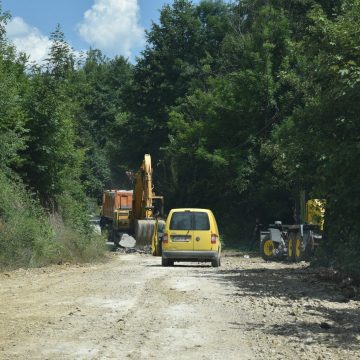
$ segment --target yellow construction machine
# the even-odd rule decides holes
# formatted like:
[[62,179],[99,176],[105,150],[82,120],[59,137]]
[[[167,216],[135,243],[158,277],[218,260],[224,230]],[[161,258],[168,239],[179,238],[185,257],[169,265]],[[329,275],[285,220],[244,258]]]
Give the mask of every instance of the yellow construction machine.
[[132,206],[122,207],[113,212],[112,231],[114,243],[118,245],[121,239],[129,233],[135,237],[136,245],[151,245],[156,220],[160,218],[164,212],[164,197],[155,195],[152,178],[151,155],[145,154],[144,159],[139,169],[135,174],[131,174],[131,178],[133,182],[133,191],[129,192],[132,197]]
[[117,245],[121,244],[122,239],[129,238],[129,234],[133,235],[136,241],[136,245],[151,245],[156,221],[160,220],[163,215],[164,205],[163,197],[155,195],[153,187],[152,175],[151,156],[145,153],[144,159],[138,171],[135,174],[127,173],[133,182],[133,191],[128,191],[120,190],[104,191],[103,196],[103,205],[102,216],[104,227],[111,224],[110,239]]
[[162,243],[164,234],[165,226],[165,221],[162,219],[157,219],[154,226],[154,230],[151,243],[152,247],[152,255],[155,256],[162,256]]
[[134,184],[133,189],[133,203],[132,210],[130,213],[130,219],[131,229],[135,237],[137,245],[150,245],[151,243],[154,232],[156,220],[162,218],[164,211],[164,200],[162,196],[155,195],[152,177],[153,171],[151,161],[151,157],[149,154],[145,154],[144,159],[139,170],[134,176],[133,180]]
[[266,230],[260,232],[260,253],[264,260],[273,260],[286,258],[292,262],[296,262],[304,260],[309,260],[318,244],[322,239],[322,233],[324,224],[325,206],[325,200],[313,199],[306,200],[305,196],[305,192],[301,192],[299,204],[299,216],[294,216],[299,219],[296,224],[290,225],[285,225],[280,221],[276,221],[275,224],[270,224]]

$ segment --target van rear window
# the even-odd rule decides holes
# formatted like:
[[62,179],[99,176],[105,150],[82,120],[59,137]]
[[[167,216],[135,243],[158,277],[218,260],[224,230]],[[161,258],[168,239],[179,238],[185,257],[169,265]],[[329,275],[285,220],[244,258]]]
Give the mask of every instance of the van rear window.
[[192,212],[188,211],[186,212],[174,212],[171,219],[170,224],[170,230],[210,230],[210,225],[209,221],[208,214],[204,212]]
[[193,213],[194,219],[194,226],[193,230],[210,230],[210,225],[209,221],[208,214],[204,212],[195,212]]
[[191,213],[189,212],[173,212],[170,224],[170,229],[173,230],[191,230]]

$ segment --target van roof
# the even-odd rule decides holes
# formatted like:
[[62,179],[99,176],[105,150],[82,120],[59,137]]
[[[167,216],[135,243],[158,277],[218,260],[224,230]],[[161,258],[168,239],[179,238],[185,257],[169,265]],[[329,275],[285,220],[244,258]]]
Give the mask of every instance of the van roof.
[[173,212],[190,211],[194,211],[207,212],[211,212],[211,210],[210,209],[196,208],[175,208],[170,210]]

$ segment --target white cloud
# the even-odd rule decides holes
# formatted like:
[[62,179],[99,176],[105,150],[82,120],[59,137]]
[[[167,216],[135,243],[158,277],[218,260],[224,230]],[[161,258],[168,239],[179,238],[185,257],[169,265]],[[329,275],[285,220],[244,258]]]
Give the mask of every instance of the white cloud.
[[13,42],[18,51],[24,52],[30,56],[30,61],[34,61],[40,63],[47,57],[51,43],[48,37],[43,35],[37,28],[29,25],[20,17],[13,17],[6,27],[7,35],[9,40]]
[[144,34],[144,30],[139,23],[139,10],[138,0],[95,0],[93,6],[84,13],[84,19],[78,26],[78,30],[81,37],[92,46],[98,48],[108,54],[113,55],[117,54],[131,57],[131,50],[144,44],[145,39]]

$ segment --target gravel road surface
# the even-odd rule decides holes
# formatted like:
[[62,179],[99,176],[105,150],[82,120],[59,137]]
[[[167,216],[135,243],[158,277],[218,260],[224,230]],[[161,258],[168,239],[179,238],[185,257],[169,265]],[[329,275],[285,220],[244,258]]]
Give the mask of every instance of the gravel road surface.
[[360,359],[360,302],[336,283],[320,279],[319,274],[305,264],[267,263],[258,258],[245,258],[242,253],[229,252],[224,254],[221,267],[217,269],[201,264],[187,264],[166,268],[160,266],[160,259],[143,254],[111,254],[109,262],[93,265],[60,265],[41,269],[19,270],[0,274],[0,359],[219,359],[223,360],[240,359]]

